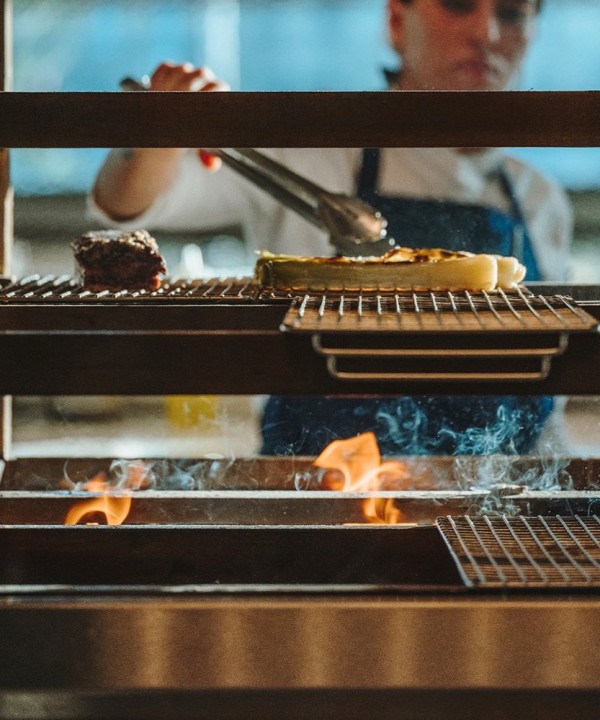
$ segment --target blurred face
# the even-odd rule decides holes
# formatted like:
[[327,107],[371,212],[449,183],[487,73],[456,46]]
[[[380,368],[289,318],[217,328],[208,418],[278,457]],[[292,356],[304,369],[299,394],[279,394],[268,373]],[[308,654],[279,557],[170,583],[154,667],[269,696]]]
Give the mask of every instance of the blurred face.
[[388,0],[390,38],[393,45],[402,58],[401,88],[409,90],[501,90],[505,88],[518,69],[535,28],[536,12],[534,0],[412,0],[407,4],[399,0]]

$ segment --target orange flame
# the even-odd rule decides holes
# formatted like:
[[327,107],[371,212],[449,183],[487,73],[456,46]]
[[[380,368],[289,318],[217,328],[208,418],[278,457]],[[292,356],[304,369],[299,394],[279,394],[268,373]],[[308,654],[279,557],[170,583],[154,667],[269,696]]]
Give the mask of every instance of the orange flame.
[[[341,475],[339,483],[335,476],[329,478],[329,488],[349,492],[376,492],[391,487],[397,489],[400,482],[402,486],[409,477],[408,469],[404,463],[397,461],[382,462],[380,451],[374,433],[366,432],[352,438],[332,441],[314,461],[316,467],[337,471]],[[397,524],[402,521],[402,514],[395,505],[393,498],[369,497],[363,501],[362,512],[368,523]]]
[[[138,488],[143,486],[145,478],[144,468],[138,463],[132,463],[123,485],[128,489],[115,491],[114,487],[108,482],[104,473],[100,473],[83,485],[83,489],[91,493],[103,493],[98,497],[79,502],[72,506],[68,511],[64,521],[64,525],[75,525],[80,523],[82,519],[95,513],[103,514],[108,525],[119,525],[123,523],[129,514],[132,502],[131,494],[129,488]],[[87,522],[88,526],[97,522]]]
[[368,523],[394,525],[402,522],[402,514],[395,504],[393,498],[383,498],[371,497],[365,499],[362,504],[362,509],[363,515]]

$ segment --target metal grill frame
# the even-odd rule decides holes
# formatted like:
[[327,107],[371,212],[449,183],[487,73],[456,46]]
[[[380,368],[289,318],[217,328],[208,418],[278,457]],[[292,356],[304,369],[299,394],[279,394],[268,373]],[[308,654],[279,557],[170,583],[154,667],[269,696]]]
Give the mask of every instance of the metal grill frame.
[[[470,316],[477,324],[468,331],[503,332],[525,329],[529,332],[562,330],[571,331],[592,329],[597,322],[568,296],[536,294],[521,286],[508,293],[501,289],[496,292],[416,292],[396,293],[358,292],[302,294],[255,286],[252,277],[169,278],[156,290],[106,290],[95,292],[86,289],[79,280],[68,274],[58,276],[33,274],[19,279],[0,280],[0,303],[12,304],[115,303],[204,302],[267,302],[272,301],[291,302],[290,313],[283,323],[289,329],[304,330],[303,323],[308,311],[312,307],[320,324],[333,311],[338,321],[350,315],[363,322],[374,316],[378,323],[367,328],[358,326],[359,330],[379,331],[387,329],[380,324],[383,317],[395,317],[396,321],[412,315],[417,321],[416,330],[464,331],[463,319]],[[447,317],[457,318],[457,327],[443,323]],[[424,318],[433,318],[436,325],[426,327]],[[405,329],[398,323],[392,329],[396,331]]]
[[[153,394],[369,394],[414,392],[414,381],[419,379],[419,393],[438,394],[467,393],[520,394],[600,394],[600,378],[588,370],[600,361],[600,334],[592,331],[563,334],[559,332],[443,332],[437,331],[322,333],[280,331],[289,305],[303,301],[267,291],[255,295],[255,287],[237,279],[193,283],[191,295],[177,289],[174,298],[155,293],[86,295],[81,301],[73,297],[72,278],[60,279],[28,277],[29,289],[24,293],[7,296],[5,286],[0,295],[0,392],[13,395],[93,394],[146,395],[151,386]],[[600,318],[598,288],[592,288],[596,304],[585,309]],[[388,357],[388,346],[397,352],[400,339],[404,357]],[[67,282],[63,298],[55,302],[56,288]],[[552,295],[564,295],[563,286],[552,286]],[[244,365],[253,372],[240,372],[240,357]],[[356,356],[355,350],[366,349],[365,358]],[[430,315],[424,303],[420,318]],[[63,367],[63,375],[56,374],[52,367]],[[382,337],[392,345],[379,346]],[[439,311],[443,303],[434,298]],[[341,347],[343,352],[329,353]]]
[[[514,292],[478,293],[429,292],[423,293],[306,295],[293,303],[284,320],[283,328],[289,332],[312,333],[312,344],[317,353],[325,356],[329,375],[341,381],[403,381],[424,382],[434,380],[457,382],[476,381],[499,382],[508,380],[514,382],[539,381],[548,377],[551,359],[565,352],[571,332],[594,330],[598,323],[595,319],[580,309],[571,298],[563,295],[546,296],[518,288]],[[405,343],[405,333],[428,334],[442,339],[434,347]],[[407,368],[404,362],[406,358],[437,359],[436,367],[419,369]],[[388,343],[361,345],[364,334],[388,338]],[[505,367],[490,369],[486,363],[491,358],[509,359]],[[354,333],[354,341],[340,345],[336,337],[344,333]],[[486,335],[485,346],[472,341]],[[524,337],[531,338],[523,346],[520,342]],[[472,364],[472,359],[480,359],[479,363]],[[514,362],[517,357],[522,363]]]

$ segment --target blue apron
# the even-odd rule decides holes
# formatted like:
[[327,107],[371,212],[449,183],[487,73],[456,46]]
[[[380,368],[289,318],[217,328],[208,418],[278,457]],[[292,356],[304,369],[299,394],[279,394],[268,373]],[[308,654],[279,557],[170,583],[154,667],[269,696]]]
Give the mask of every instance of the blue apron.
[[[451,455],[522,454],[531,450],[553,406],[552,397],[476,396],[454,395],[450,396],[394,396],[355,398],[312,396],[273,396],[267,401],[262,422],[263,444],[261,453],[271,455],[317,455],[334,439],[350,437],[362,432],[373,431],[377,437],[382,455]],[[539,280],[540,274],[521,208],[508,175],[500,170],[499,179],[511,205],[511,214],[492,208],[453,202],[378,195],[379,149],[364,149],[357,195],[380,211],[387,218],[390,235],[401,245],[417,247],[437,247],[481,253],[512,255],[520,259],[527,267],[526,280]]]

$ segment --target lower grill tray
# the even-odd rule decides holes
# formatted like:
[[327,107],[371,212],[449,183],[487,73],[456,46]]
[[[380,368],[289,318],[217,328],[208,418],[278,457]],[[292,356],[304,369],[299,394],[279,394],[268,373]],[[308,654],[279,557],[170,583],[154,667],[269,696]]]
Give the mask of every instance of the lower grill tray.
[[[278,587],[285,591],[406,591],[569,588],[596,589],[600,586],[600,521],[594,513],[598,503],[598,460],[569,459],[556,463],[552,484],[566,489],[532,489],[549,470],[547,458],[506,457],[468,458],[405,458],[405,466],[411,469],[411,490],[391,488],[364,494],[299,487],[319,487],[310,458],[258,458],[234,461],[213,458],[186,460],[35,459],[7,461],[0,486],[0,593],[122,591],[171,593],[175,592],[272,591]],[[488,477],[494,465],[505,481],[519,477],[533,486],[506,484],[481,488],[457,487],[457,471],[475,478]],[[383,500],[398,512],[375,518],[364,511],[372,498]],[[104,502],[110,499],[131,501],[114,526],[97,525],[122,510]],[[151,484],[152,489],[132,490],[123,478]],[[63,526],[76,507],[80,524]],[[101,477],[109,483],[93,490],[90,485]],[[173,483],[184,481],[188,490],[172,490]]]
[[600,520],[597,516],[501,517],[446,516],[438,519],[437,527],[375,526],[352,527],[244,526],[124,526],[112,527],[0,526],[0,594],[39,593],[149,592],[163,594],[237,592],[455,592],[495,590],[558,591],[586,590],[596,592],[600,587]]
[[142,526],[97,527],[1,526],[0,531],[0,593],[31,592],[87,592],[128,591],[168,592],[273,591],[279,587],[287,591],[365,591],[462,589],[460,577],[436,527],[320,527]]

